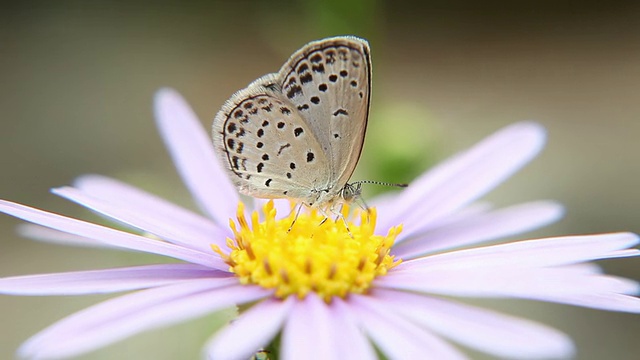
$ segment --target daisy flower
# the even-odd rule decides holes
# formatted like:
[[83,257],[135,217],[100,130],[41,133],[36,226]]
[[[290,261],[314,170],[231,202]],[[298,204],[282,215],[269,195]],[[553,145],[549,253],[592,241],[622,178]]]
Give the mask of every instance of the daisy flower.
[[206,359],[246,359],[271,344],[281,359],[376,359],[380,353],[390,359],[430,358],[459,359],[466,356],[454,343],[495,356],[524,359],[570,357],[576,352],[568,336],[546,325],[465,304],[450,298],[513,298],[539,300],[613,311],[640,313],[637,282],[604,274],[592,260],[638,256],[638,236],[628,233],[557,237],[488,245],[483,243],[537,228],[559,219],[563,207],[552,201],[538,201],[496,210],[475,201],[532,159],[544,145],[545,131],[536,123],[524,122],[509,126],[422,175],[404,191],[378,199],[370,212],[345,213],[347,221],[328,219],[314,211],[299,214],[292,228],[293,216],[289,203],[257,200],[244,204],[219,164],[206,133],[185,101],[174,91],[166,89],[157,93],[155,109],[158,126],[181,176],[203,213],[197,214],[113,179],[95,175],[81,176],[72,186],[53,189],[54,193],[90,209],[127,227],[127,232],[6,201],[0,202],[0,211],[35,224],[22,229],[28,235],[74,245],[95,245],[160,254],[183,262],[132,267],[0,278],[0,293],[15,295],[74,295],[129,292],[62,319],[26,341],[18,351],[21,357],[37,359],[63,358],[85,353],[146,330],[178,323],[235,305],[240,306],[239,317],[217,332],[203,349]]

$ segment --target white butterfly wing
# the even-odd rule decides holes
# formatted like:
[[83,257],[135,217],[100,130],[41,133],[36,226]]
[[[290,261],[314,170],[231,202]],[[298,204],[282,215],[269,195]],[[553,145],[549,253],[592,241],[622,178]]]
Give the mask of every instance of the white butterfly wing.
[[232,96],[218,113],[213,121],[213,133],[214,145],[234,184],[244,194],[261,198],[288,198],[299,199],[312,204],[316,195],[310,191],[328,180],[322,177],[328,166],[327,159],[320,144],[294,105],[283,98],[274,82],[274,75],[266,75]]
[[292,55],[278,73],[263,76],[232,96],[217,114],[213,124],[213,140],[222,161],[239,191],[245,194],[262,198],[291,198],[301,200],[309,206],[332,202],[348,181],[356,166],[362,149],[368,116],[371,84],[371,65],[368,42],[354,37],[336,37],[309,43]]
[[351,176],[358,162],[362,148],[367,124],[371,89],[371,63],[369,46],[365,40],[354,37],[336,37],[310,43],[293,54],[277,75],[281,80],[282,93],[298,109],[320,143],[329,160],[330,181],[325,187],[333,192],[341,190]]

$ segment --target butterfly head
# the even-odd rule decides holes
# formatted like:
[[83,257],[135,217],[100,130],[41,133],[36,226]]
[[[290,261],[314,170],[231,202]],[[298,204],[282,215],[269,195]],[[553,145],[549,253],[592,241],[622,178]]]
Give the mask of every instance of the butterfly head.
[[357,198],[359,198],[361,194],[362,182],[355,182],[350,184],[348,183],[341,189],[340,193],[340,197],[341,197],[343,201],[348,203],[352,201]]

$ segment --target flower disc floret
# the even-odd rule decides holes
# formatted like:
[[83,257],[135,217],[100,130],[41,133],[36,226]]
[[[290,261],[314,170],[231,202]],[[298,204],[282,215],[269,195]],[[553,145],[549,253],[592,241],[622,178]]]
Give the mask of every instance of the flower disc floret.
[[234,234],[234,239],[227,239],[227,246],[232,250],[228,253],[215,246],[214,248],[230,266],[230,271],[238,276],[242,284],[252,284],[275,290],[275,297],[284,298],[293,295],[303,298],[310,292],[314,292],[328,302],[335,296],[344,298],[351,293],[363,294],[367,291],[375,278],[386,274],[388,270],[398,265],[402,261],[390,255],[390,249],[401,230],[401,226],[392,227],[386,236],[374,234],[376,222],[376,209],[360,212],[358,224],[348,219],[348,208],[345,204],[341,215],[335,219],[327,217],[316,210],[298,213],[292,211],[288,217],[276,220],[276,210],[271,200],[261,209],[265,219],[261,221],[259,211],[254,211],[251,215],[251,225],[247,221],[244,214],[244,205],[240,202],[237,212],[237,222],[229,221]]

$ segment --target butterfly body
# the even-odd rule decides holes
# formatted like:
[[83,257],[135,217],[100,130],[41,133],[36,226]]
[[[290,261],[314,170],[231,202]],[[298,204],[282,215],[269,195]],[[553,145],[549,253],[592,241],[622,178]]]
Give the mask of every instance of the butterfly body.
[[325,208],[335,203],[349,200],[352,194],[347,183],[357,164],[363,145],[368,116],[371,86],[371,63],[368,42],[354,37],[336,37],[309,43],[292,55],[277,73],[265,75],[233,95],[216,115],[213,124],[213,139],[219,155],[232,180],[241,193],[260,198],[287,198],[299,201],[308,206]]

